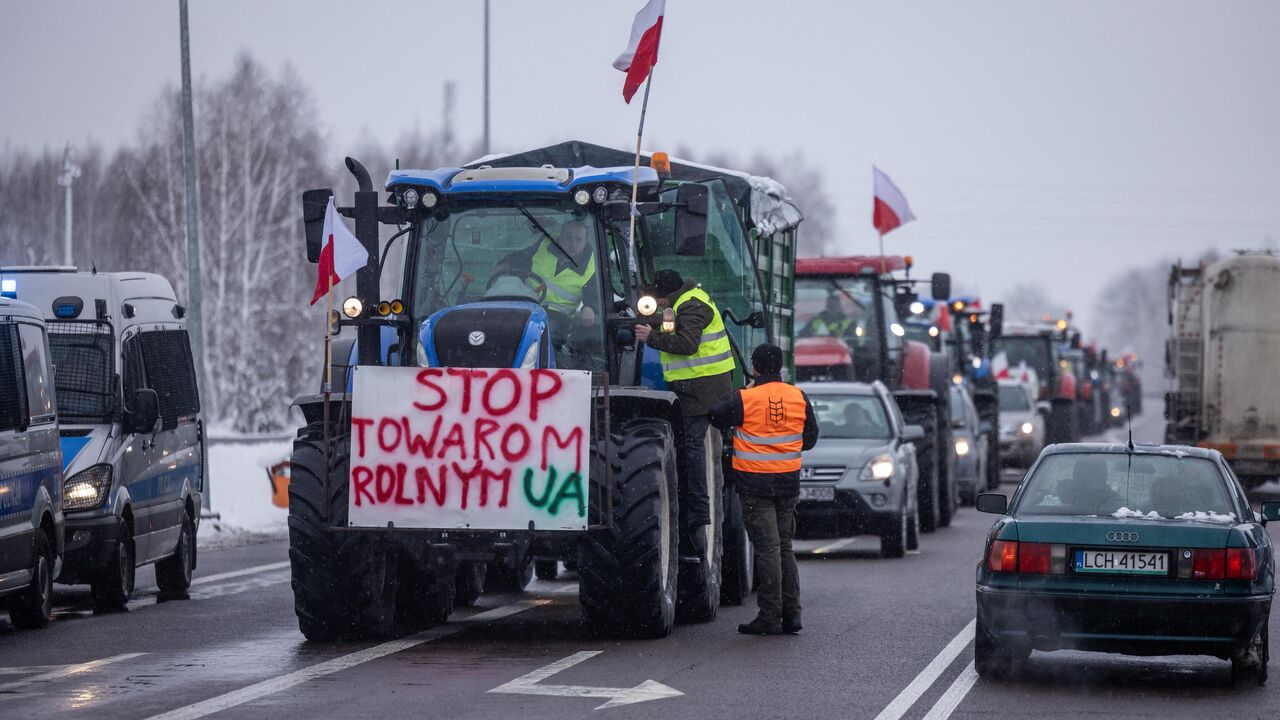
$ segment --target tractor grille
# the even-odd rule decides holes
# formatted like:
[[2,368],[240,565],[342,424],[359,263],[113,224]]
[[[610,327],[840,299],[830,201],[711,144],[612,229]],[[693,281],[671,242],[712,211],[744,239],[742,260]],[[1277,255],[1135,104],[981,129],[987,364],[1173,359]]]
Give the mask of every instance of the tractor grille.
[[[516,354],[531,315],[529,310],[501,307],[453,310],[441,316],[435,325],[433,339],[437,357],[442,367],[507,368],[517,365]],[[485,335],[482,344],[473,345],[471,341],[472,333],[481,332]]]

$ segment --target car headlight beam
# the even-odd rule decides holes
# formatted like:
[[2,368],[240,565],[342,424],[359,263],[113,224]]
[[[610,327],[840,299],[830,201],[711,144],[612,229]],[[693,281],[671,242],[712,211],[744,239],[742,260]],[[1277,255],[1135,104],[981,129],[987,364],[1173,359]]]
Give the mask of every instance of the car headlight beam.
[[1023,422],[1019,428],[1022,434],[1029,435],[1033,433],[1034,429],[1034,425],[1030,422]]
[[883,454],[874,458],[865,465],[860,475],[860,480],[867,481],[887,481],[893,477],[895,470],[895,465],[893,457],[887,454]]
[[955,441],[955,449],[957,456],[963,457],[968,455],[971,451],[971,447],[967,438],[957,438]]

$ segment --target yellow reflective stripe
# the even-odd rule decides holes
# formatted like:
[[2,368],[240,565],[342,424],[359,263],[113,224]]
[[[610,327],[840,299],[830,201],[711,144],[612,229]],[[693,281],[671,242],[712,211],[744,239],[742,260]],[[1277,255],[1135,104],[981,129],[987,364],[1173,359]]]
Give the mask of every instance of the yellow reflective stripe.
[[766,437],[755,436],[745,433],[740,430],[735,430],[736,437],[746,442],[761,445],[777,445],[804,440],[802,434],[796,434]]
[[801,451],[782,453],[764,453],[743,451],[735,449],[734,453],[734,457],[746,460],[763,461],[779,461],[800,459],[802,455]]
[[702,343],[707,343],[727,337],[727,330],[721,330],[718,332],[710,333],[704,332],[700,337]]
[[662,366],[664,371],[676,370],[695,367],[712,364],[718,362],[731,358],[731,350],[715,355],[703,357],[696,357],[692,359],[670,363],[664,363]]

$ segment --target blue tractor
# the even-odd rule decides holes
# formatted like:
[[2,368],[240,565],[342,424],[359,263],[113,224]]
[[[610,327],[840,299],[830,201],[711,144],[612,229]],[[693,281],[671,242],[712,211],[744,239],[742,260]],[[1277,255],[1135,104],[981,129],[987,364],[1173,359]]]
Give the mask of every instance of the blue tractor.
[[[521,591],[534,574],[553,578],[560,562],[577,571],[583,623],[595,636],[662,637],[676,620],[709,622],[722,602],[741,603],[752,588],[752,559],[735,494],[723,492],[723,437],[710,430],[704,462],[713,521],[705,527],[683,528],[678,505],[687,492],[676,455],[684,430],[679,398],[663,387],[655,356],[633,340],[637,323],[671,324],[644,290],[658,268],[672,268],[701,282],[724,317],[741,381],[751,347],[768,340],[790,348],[795,236],[801,215],[777,183],[735,172],[646,156],[637,171],[630,153],[571,141],[462,168],[391,171],[384,187],[388,203],[382,205],[365,168],[348,157],[347,166],[359,184],[352,206],[337,211],[355,221],[355,235],[369,254],[352,295],[338,301],[330,396],[322,392],[297,399],[308,421],[295,444],[290,491],[290,552],[296,615],[305,637],[320,640],[385,636],[444,620],[455,605],[471,604],[486,586]],[[570,533],[533,522],[505,526],[363,527],[352,521],[352,407],[359,404],[362,368],[510,369],[502,372],[575,372],[590,375],[590,402],[579,409],[590,436],[581,528]],[[328,188],[303,193],[308,259],[320,260]],[[690,533],[705,533],[703,543],[686,543]]]

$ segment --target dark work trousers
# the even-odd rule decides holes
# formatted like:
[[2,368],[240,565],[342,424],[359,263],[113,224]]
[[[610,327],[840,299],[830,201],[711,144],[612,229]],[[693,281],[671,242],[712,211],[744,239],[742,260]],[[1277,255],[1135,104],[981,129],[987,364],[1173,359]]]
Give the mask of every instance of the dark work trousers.
[[[685,528],[692,528],[704,526],[710,522],[710,518],[705,440],[709,424],[707,414],[684,416],[684,439],[678,454],[680,489],[679,507],[682,520],[681,525]],[[720,462],[719,458],[714,458],[715,462]]]
[[757,597],[759,618],[771,624],[778,624],[784,619],[798,619],[800,614],[798,571],[793,550],[797,497],[764,497],[741,494],[745,527],[754,548],[758,584]]

